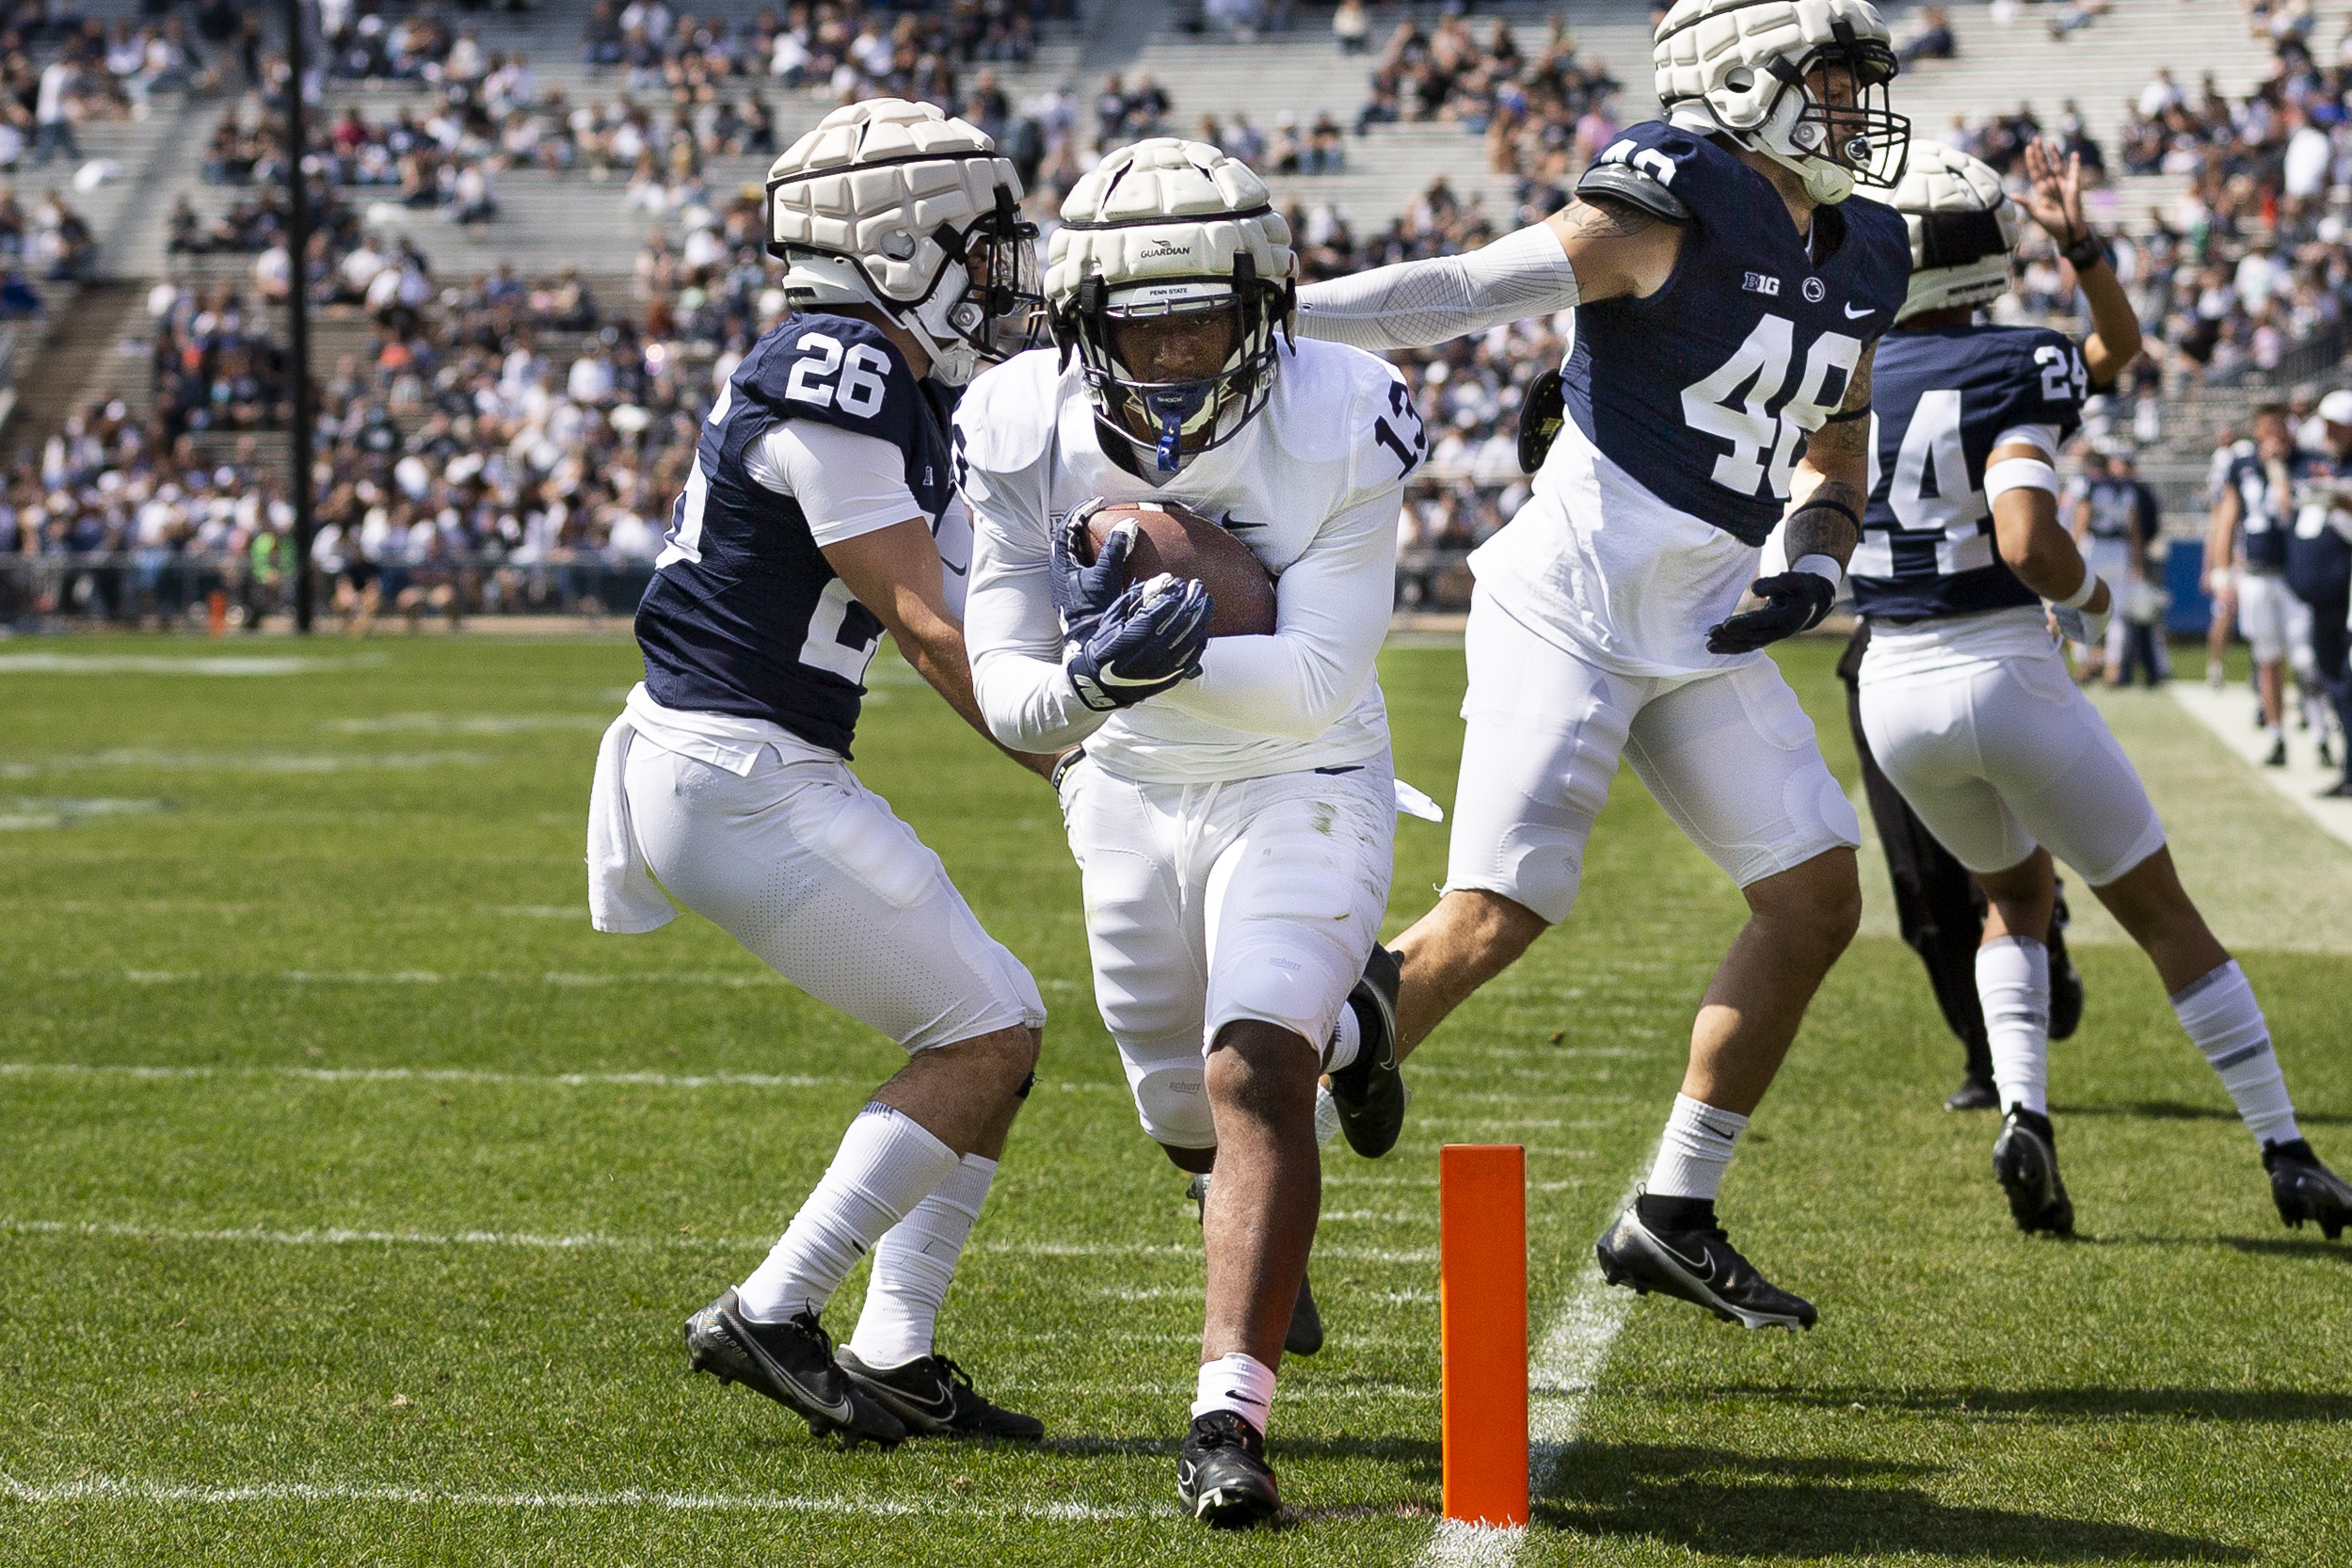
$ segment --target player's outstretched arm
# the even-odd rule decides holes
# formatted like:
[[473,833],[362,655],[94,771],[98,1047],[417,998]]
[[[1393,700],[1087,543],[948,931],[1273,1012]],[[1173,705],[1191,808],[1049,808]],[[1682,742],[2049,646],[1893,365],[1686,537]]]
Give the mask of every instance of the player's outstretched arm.
[[941,564],[931,531],[921,518],[916,518],[823,548],[826,559],[858,600],[885,625],[904,658],[970,726],[1021,765],[1044,776],[1049,776],[1056,755],[1019,751],[1000,743],[984,716],[976,696],[962,627],[947,610]]
[[1222,637],[1209,642],[1201,659],[1201,676],[1162,693],[1161,701],[1203,720],[1245,732],[1312,741],[1351,711],[1368,685],[1394,608],[1395,544],[1403,490],[1393,488],[1330,518],[1308,549],[1283,572],[1276,585],[1277,631],[1273,635]]
[[2038,138],[2025,147],[2024,161],[2032,185],[2023,203],[2031,216],[2050,234],[2074,270],[2091,313],[2094,331],[2083,342],[2084,358],[2093,387],[2102,391],[2114,385],[2139,354],[2144,341],[2141,326],[2118,276],[2085,216],[2082,196],[2082,171],[2079,154],[2062,156],[2056,143]]
[[1474,252],[1393,264],[1307,286],[1299,292],[1298,334],[1377,351],[1430,346],[1524,318],[1616,297],[1652,293],[1671,275],[1680,241],[1680,229],[1626,200],[1585,196],[1544,223],[1517,231]]

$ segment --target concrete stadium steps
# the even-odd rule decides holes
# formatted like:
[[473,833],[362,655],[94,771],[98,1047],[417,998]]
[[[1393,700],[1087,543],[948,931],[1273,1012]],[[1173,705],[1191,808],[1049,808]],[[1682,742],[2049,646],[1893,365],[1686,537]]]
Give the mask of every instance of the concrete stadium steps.
[[123,342],[144,334],[146,283],[102,280],[71,287],[70,296],[53,300],[54,322],[44,341],[29,357],[20,358],[13,382],[18,398],[4,431],[8,448],[39,444],[59,429],[67,418],[91,397],[111,390],[121,392],[127,403],[136,394],[141,410],[146,407],[147,361],[121,353]]

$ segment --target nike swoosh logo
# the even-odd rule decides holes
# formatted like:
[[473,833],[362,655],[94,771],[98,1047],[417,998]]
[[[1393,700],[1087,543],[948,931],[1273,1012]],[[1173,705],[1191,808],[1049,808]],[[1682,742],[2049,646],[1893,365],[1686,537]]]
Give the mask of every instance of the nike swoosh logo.
[[1860,319],[1878,313],[1875,309],[1865,309],[1858,310],[1850,304],[1844,306],[1846,317],[1850,320]]
[[925,1415],[943,1418],[952,1414],[954,1402],[952,1390],[942,1385],[937,1393],[925,1398],[902,1390],[892,1390],[901,1399]]
[[1702,1285],[1713,1286],[1715,1270],[1712,1258],[1703,1254],[1700,1259],[1694,1260],[1682,1255],[1659,1238],[1657,1243],[1659,1249],[1689,1273]]
[[968,570],[968,562],[962,566],[948,561],[942,556],[942,564],[948,570],[960,578],[966,576]]

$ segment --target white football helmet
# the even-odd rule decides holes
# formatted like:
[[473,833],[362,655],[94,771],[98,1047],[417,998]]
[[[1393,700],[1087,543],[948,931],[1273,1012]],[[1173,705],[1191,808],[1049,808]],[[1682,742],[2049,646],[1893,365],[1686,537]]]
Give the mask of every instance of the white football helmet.
[[1987,304],[2007,291],[2009,281],[2009,258],[2020,238],[2021,221],[1995,171],[1980,160],[1940,143],[1926,143],[1915,149],[1898,188],[1886,200],[1904,216],[1910,237],[1913,268],[1906,299],[1896,318],[1898,324],[1923,312]]
[[[1272,205],[1266,185],[1245,165],[1203,142],[1157,136],[1113,152],[1074,186],[1050,242],[1046,284],[1050,328],[1064,360],[1077,353],[1102,427],[1113,431],[1162,473],[1176,472],[1189,458],[1227,441],[1266,406],[1275,378],[1279,334],[1288,332],[1296,304],[1295,260],[1287,223]],[[1115,327],[1148,318],[1193,319],[1227,312],[1233,320],[1232,349],[1220,370],[1203,379],[1150,380],[1121,361],[1112,343]]]
[[782,290],[796,310],[847,304],[875,307],[922,342],[931,356],[935,379],[962,386],[980,370],[1040,342],[1043,297],[1038,286],[1037,231],[1018,212],[1022,187],[1015,168],[979,129],[929,104],[880,98],[835,109],[774,162],[767,184],[770,252],[787,264]]
[[1900,70],[1888,29],[1869,0],[1676,0],[1654,36],[1656,93],[1673,125],[1704,134],[1719,132],[1798,172],[1815,201],[1841,203],[1860,185],[1892,190],[1901,177],[1910,137],[1910,121],[1889,107],[1888,85]]

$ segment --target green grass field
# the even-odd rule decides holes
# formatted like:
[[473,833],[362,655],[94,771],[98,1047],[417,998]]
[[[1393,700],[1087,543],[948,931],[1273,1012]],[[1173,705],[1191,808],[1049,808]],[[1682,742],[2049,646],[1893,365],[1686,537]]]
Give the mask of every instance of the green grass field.
[[[1416,1058],[1414,1118],[1389,1160],[1332,1159],[1315,1273],[1334,1343],[1286,1370],[1271,1449],[1295,1516],[1281,1532],[1214,1538],[1174,1514],[1172,1458],[1195,1363],[1202,1268],[1182,1179],[1141,1135],[1089,996],[1078,895],[1053,801],[886,664],[857,764],[941,853],[987,924],[1032,965],[1054,1011],[1041,1077],[949,1306],[944,1348],[1051,1430],[1042,1451],[918,1445],[842,1455],[754,1396],[685,1375],[680,1322],[760,1256],[897,1050],[797,994],[696,918],[644,937],[597,936],[584,920],[581,827],[596,737],[638,670],[630,644],[461,640],[203,646],[140,639],[0,646],[0,1564],[1410,1563],[1429,1553],[1439,1496],[1435,1150],[1446,1140],[1528,1145],[1534,1333],[1613,1310],[1583,1282],[1591,1240],[1643,1161],[1680,1075],[1690,1012],[1743,907],[1626,774],[1594,838],[1579,911]],[[1544,1420],[1578,1419],[1516,1556],[1527,1563],[2352,1561],[2352,1249],[2279,1226],[2252,1147],[2139,956],[2084,922],[2088,1021],[2054,1062],[2054,1095],[2082,1241],[2019,1239],[1988,1173],[1992,1121],[1941,1112],[1959,1058],[1881,907],[1829,984],[1726,1188],[1734,1239],[1824,1314],[1813,1335],[1746,1335],[1657,1300],[1634,1306],[1589,1392],[1544,1400]],[[2322,1155],[2352,1162],[2351,856],[2154,698],[2116,710],[2216,916],[2256,981]],[[1403,776],[1451,798],[1460,652],[1401,646],[1384,661]],[[1842,777],[1854,777],[1829,643],[1785,655]],[[1444,829],[1401,822],[1392,931],[1426,908],[1443,868]],[[847,1331],[862,1274],[829,1319]]]

